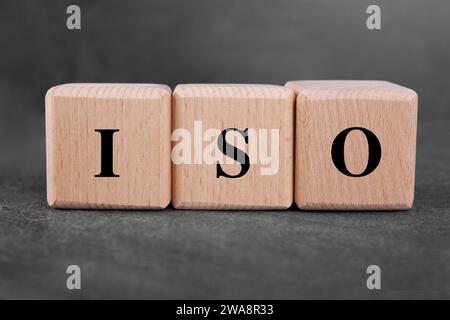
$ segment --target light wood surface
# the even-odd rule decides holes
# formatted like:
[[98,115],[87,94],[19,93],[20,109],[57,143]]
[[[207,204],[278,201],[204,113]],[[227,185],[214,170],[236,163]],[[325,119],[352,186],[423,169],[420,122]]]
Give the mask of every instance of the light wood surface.
[[[143,209],[164,208],[170,203],[170,115],[171,91],[167,86],[147,84],[66,84],[51,88],[46,94],[46,133],[47,155],[47,194],[49,206],[60,208],[126,208]],[[101,136],[95,129],[120,129],[113,135],[113,170],[120,177],[94,177],[100,172],[101,160]]]
[[[401,210],[411,208],[413,204],[415,168],[418,101],[417,94],[412,90],[392,83],[381,81],[290,81],[285,86],[295,89],[297,96],[296,106],[295,201],[301,209],[322,210]],[[376,169],[368,175],[361,177],[351,177],[340,172],[333,163],[331,153],[333,141],[340,132],[351,127],[361,127],[369,129],[377,136],[381,146],[381,160]],[[345,142],[345,163],[351,174],[360,174],[367,167],[368,153],[368,144],[366,136],[360,131],[354,130],[349,133]]]
[[[212,128],[222,130],[228,128],[279,129],[279,169],[275,175],[261,175],[261,162],[251,165],[249,171],[242,177],[233,179],[222,177],[216,178],[216,164],[172,164],[172,202],[175,208],[184,209],[283,209],[291,206],[293,199],[293,149],[294,127],[294,103],[295,95],[293,90],[280,86],[262,85],[214,84],[188,84],[177,86],[174,91],[172,105],[172,129],[184,128],[194,135],[194,121],[202,121],[203,129]],[[237,174],[241,168],[239,163],[221,165],[228,174]]]

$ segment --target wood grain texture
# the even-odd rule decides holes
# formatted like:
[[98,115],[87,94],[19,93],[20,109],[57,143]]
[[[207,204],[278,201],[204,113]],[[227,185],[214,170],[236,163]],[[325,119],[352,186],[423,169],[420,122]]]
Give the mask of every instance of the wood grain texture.
[[[110,208],[153,209],[166,207],[170,201],[170,115],[171,91],[167,86],[147,84],[66,84],[51,88],[46,94],[46,134],[47,156],[47,196],[49,205],[58,208]],[[113,170],[121,177],[94,177],[100,172],[101,162],[101,136],[95,129],[120,129],[113,135]]]
[[[279,129],[279,169],[277,173],[272,175],[261,175],[261,162],[251,165],[249,170],[243,177],[232,179],[223,177],[217,178],[216,164],[172,164],[172,203],[176,209],[284,209],[291,206],[293,199],[293,149],[294,127],[294,103],[295,95],[293,90],[279,86],[265,85],[211,84],[188,84],[177,86],[174,91],[172,105],[172,129],[184,128],[194,135],[194,121],[201,121],[204,129],[211,128],[222,130],[228,128],[236,128],[243,129],[247,128],[260,129]],[[232,174],[239,172],[240,163],[222,165],[226,172]]]
[[[413,204],[414,192],[418,98],[414,91],[392,83],[381,81],[292,81],[285,84],[297,92],[296,113],[296,127],[295,202],[301,209],[322,210],[402,210],[411,208]],[[379,139],[382,151],[379,165],[371,174],[361,177],[352,177],[342,174],[333,163],[331,155],[332,144],[337,134],[350,127],[362,127],[371,130]],[[359,131],[351,131],[345,142],[345,162],[349,171],[354,174],[359,174],[366,168],[368,156],[368,144],[365,135]]]

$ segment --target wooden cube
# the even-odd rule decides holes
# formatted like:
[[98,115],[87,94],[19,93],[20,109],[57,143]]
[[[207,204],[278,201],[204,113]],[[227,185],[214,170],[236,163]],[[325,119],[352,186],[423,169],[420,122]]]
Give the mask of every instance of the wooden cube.
[[296,113],[296,127],[295,202],[301,209],[322,210],[402,210],[411,208],[413,204],[414,188],[418,97],[414,91],[392,83],[381,81],[293,81],[285,84],[297,92]]
[[208,84],[187,84],[177,86],[174,91],[172,105],[172,202],[175,208],[184,209],[285,209],[292,205],[293,198],[293,149],[294,127],[294,108],[295,92],[285,87],[270,85]]
[[48,204],[57,208],[110,208],[153,209],[166,207],[170,201],[170,118],[171,90],[167,86],[148,84],[66,84],[51,88],[46,96],[47,189]]

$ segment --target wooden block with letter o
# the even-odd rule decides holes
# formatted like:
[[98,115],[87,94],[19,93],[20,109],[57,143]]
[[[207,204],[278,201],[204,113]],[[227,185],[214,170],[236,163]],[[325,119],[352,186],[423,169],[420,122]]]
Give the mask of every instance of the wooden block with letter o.
[[412,90],[392,83],[381,81],[293,81],[285,84],[297,92],[296,123],[295,201],[301,209],[324,210],[404,210],[412,207],[414,195],[414,187],[418,101],[417,94]]
[[140,84],[66,84],[51,88],[46,96],[47,189],[48,202],[50,206],[60,208],[126,208],[141,209],[164,208],[170,201],[170,117],[171,89],[162,85]]
[[293,200],[293,151],[294,129],[294,103],[295,95],[292,89],[279,86],[267,85],[213,84],[187,84],[177,86],[173,93],[172,112],[172,202],[175,208],[188,209],[281,209],[290,207]]

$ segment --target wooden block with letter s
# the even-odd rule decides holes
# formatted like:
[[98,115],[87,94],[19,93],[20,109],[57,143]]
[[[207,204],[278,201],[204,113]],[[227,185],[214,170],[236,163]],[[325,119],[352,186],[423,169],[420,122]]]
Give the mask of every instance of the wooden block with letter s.
[[413,90],[386,81],[292,81],[285,84],[297,92],[296,111],[296,128],[295,201],[301,209],[322,210],[403,210],[411,208],[413,204],[414,192],[418,98]]
[[172,107],[172,202],[175,208],[184,209],[285,209],[292,205],[293,198],[293,152],[294,130],[294,103],[295,95],[293,90],[281,86],[267,85],[215,84],[187,84],[177,86],[174,91]]
[[154,209],[166,207],[170,201],[170,119],[171,91],[167,86],[147,84],[79,84],[64,84],[51,88],[46,94],[46,134],[47,156],[47,196],[49,205],[58,208],[103,208]]

